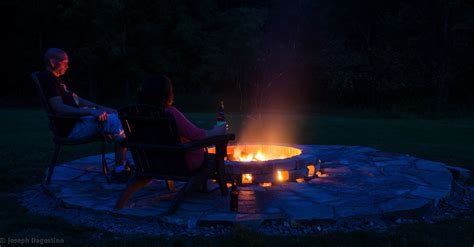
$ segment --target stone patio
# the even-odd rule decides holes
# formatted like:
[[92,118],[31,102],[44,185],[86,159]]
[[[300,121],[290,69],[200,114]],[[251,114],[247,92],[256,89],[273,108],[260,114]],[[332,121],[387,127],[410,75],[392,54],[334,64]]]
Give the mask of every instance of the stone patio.
[[[37,203],[31,195],[46,194],[60,204],[50,210],[63,210],[74,209],[131,221],[151,221],[183,227],[192,228],[199,226],[210,226],[243,224],[257,226],[275,221],[286,222],[297,225],[313,224],[331,224],[350,218],[361,218],[373,216],[391,218],[420,218],[429,210],[435,208],[452,194],[454,185],[463,183],[470,175],[470,171],[463,169],[406,155],[381,151],[372,148],[353,146],[327,146],[305,145],[299,147],[321,159],[322,176],[302,183],[290,182],[269,187],[252,186],[240,187],[239,212],[228,211],[230,198],[220,196],[219,190],[215,189],[208,193],[196,192],[187,196],[174,216],[163,215],[175,194],[168,192],[163,181],[156,180],[132,197],[124,209],[115,212],[112,208],[126,184],[107,184],[100,170],[100,156],[90,156],[57,166],[50,185],[46,186],[39,192],[40,185],[32,188],[24,193],[24,205],[32,211]],[[113,163],[113,154],[107,154],[108,163]],[[210,180],[209,188],[218,188]],[[178,189],[183,183],[175,182]]]

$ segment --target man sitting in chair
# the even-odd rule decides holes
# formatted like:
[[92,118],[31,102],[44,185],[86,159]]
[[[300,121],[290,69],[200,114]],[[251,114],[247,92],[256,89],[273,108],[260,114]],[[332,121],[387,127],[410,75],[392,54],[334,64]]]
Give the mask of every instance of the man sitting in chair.
[[68,69],[68,55],[63,50],[56,48],[50,48],[45,53],[44,58],[46,69],[38,74],[38,78],[45,97],[47,99],[49,107],[57,114],[68,116],[76,116],[80,117],[73,127],[71,125],[71,131],[68,138],[75,139],[84,138],[100,134],[111,136],[114,140],[115,144],[115,160],[116,166],[114,170],[116,174],[121,174],[127,169],[126,164],[126,148],[118,144],[125,137],[124,132],[115,110],[92,102],[84,99],[68,89],[62,77]]

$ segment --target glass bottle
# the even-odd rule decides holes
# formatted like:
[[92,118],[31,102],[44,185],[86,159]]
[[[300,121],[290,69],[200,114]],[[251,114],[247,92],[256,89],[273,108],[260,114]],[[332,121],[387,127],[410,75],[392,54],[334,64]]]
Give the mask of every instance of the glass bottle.
[[218,111],[216,119],[216,125],[218,126],[227,124],[226,123],[226,122],[224,110],[224,105],[223,101],[220,101],[220,105]]
[[230,190],[230,211],[237,212],[238,210],[238,200],[239,192],[237,188],[237,183],[235,179],[234,180]]

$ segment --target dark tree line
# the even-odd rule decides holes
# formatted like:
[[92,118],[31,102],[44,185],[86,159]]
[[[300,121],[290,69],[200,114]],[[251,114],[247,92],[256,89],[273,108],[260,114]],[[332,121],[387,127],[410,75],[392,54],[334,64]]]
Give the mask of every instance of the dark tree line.
[[8,75],[5,89],[0,96],[15,95],[26,97],[34,94],[27,74],[42,68],[42,55],[48,47],[58,47],[68,51],[71,60],[69,78],[72,84],[83,94],[99,100],[106,100],[110,97],[130,99],[139,87],[143,76],[150,73],[164,73],[172,78],[178,92],[207,95],[226,93],[242,99],[241,110],[289,103],[314,105],[320,108],[336,106],[431,112],[437,114],[454,110],[473,113],[474,101],[472,96],[474,27],[474,2],[467,0],[421,0],[385,1],[365,0],[361,1],[339,0],[258,1],[230,0],[137,1],[127,0],[25,0],[20,2],[8,1],[2,5],[15,10],[15,38],[8,39],[16,48],[14,54],[17,64],[14,75]]

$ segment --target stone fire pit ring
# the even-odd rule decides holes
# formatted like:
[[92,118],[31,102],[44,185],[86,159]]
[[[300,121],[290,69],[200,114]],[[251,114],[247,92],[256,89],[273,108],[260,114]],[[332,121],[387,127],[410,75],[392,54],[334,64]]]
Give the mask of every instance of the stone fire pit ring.
[[[225,173],[230,182],[235,180],[239,186],[260,185],[264,184],[266,186],[287,182],[306,181],[311,179],[317,177],[316,173],[320,170],[320,161],[313,149],[299,145],[264,143],[238,143],[228,145],[227,152],[228,156],[232,157],[235,149],[238,148],[254,150],[262,150],[267,153],[271,152],[286,156],[286,158],[271,159],[264,161],[250,161],[246,162],[240,161],[235,161],[228,159],[225,162]],[[244,180],[247,174],[252,176],[251,182]],[[210,147],[209,152],[215,154],[215,149]],[[279,172],[281,177],[279,180],[278,176]]]

